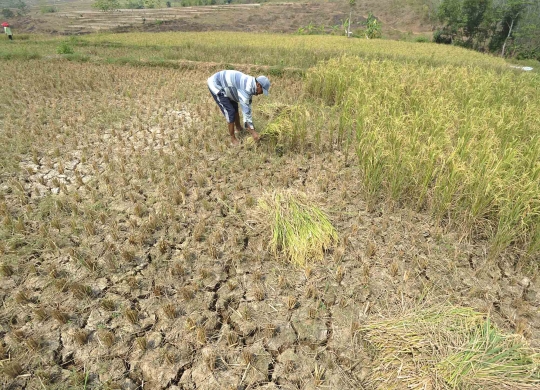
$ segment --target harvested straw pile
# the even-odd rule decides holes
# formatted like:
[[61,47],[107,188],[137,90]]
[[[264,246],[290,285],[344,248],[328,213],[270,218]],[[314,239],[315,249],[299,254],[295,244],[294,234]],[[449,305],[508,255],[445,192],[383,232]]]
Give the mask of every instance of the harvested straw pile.
[[338,242],[338,235],[336,230],[329,221],[327,215],[319,208],[309,202],[306,195],[300,192],[288,190],[290,191],[267,193],[259,200],[260,219],[265,227],[272,232],[272,238],[269,245],[272,251],[277,255],[281,253],[295,265],[302,267],[315,260],[322,260],[325,251]]
[[393,319],[370,322],[361,328],[366,344],[374,350],[374,366],[369,379],[373,387],[379,389],[532,389],[540,389],[540,355],[527,346],[525,340],[519,335],[503,333],[483,315],[471,309],[450,306],[413,312]]
[[270,120],[275,119],[278,115],[284,111],[288,111],[287,110],[289,106],[286,104],[279,102],[269,102],[271,103],[262,104],[259,108],[259,112],[264,116]]

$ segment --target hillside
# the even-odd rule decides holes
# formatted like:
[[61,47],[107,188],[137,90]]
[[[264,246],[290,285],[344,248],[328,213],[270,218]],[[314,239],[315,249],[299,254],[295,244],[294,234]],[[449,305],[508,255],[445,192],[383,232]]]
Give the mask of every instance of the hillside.
[[[324,25],[329,32],[333,27],[342,34],[341,24],[349,17],[349,7],[347,1],[329,2],[313,1],[280,3],[276,2],[245,4],[233,3],[229,5],[181,7],[179,3],[172,3],[173,7],[157,9],[120,9],[116,11],[104,12],[91,8],[91,1],[60,1],[50,5],[56,12],[43,13],[44,4],[34,5],[27,16],[12,19],[14,30],[20,32],[78,34],[115,29],[119,31],[232,31],[277,32],[291,33],[311,24],[318,27]],[[370,0],[359,2],[353,11],[353,29],[359,28],[371,10],[382,22],[384,36],[392,38],[405,38],[410,34],[423,32],[431,34],[431,26],[428,21],[426,10],[421,7],[421,1],[381,1]]]

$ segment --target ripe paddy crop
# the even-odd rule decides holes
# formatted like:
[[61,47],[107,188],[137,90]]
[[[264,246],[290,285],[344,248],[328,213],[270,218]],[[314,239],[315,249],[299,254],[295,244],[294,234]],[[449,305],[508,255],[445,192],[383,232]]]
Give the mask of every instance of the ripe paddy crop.
[[[84,37],[71,41],[76,57],[56,55],[56,48],[64,39],[34,38],[12,45],[1,42],[4,83],[0,100],[0,226],[0,386],[35,388],[219,388],[258,387],[359,389],[377,385],[374,372],[385,378],[428,372],[444,379],[448,388],[483,380],[511,384],[532,381],[540,331],[538,280],[533,236],[538,198],[532,174],[537,167],[536,76],[504,71],[502,60],[453,49],[374,42],[305,38],[313,53],[297,49],[301,38],[263,35],[241,43],[246,34],[216,36],[200,34],[158,34],[172,43],[146,42],[150,35]],[[255,125],[267,137],[256,147],[228,148],[225,121],[205,87],[207,77],[226,63],[239,60],[238,69],[261,71],[273,69],[271,96],[254,98]],[[327,242],[317,246],[320,261],[293,266],[268,249],[273,233],[257,215],[270,216],[256,201],[266,199],[267,205],[286,204],[266,195],[300,193],[317,202],[301,201],[305,217],[330,234]],[[385,352],[407,351],[394,341],[420,327],[438,332],[418,342],[444,350],[444,336],[463,341],[437,362],[417,360],[403,353],[401,371],[385,360]],[[338,42],[349,49],[375,53],[362,58],[348,56],[306,71],[320,60],[343,54]],[[495,374],[487,372],[484,357],[504,362]],[[312,213],[314,204],[327,211],[332,223]],[[395,314],[408,308],[417,316],[407,321]],[[453,302],[452,310],[419,310],[448,303]],[[508,215],[510,236],[498,232]],[[190,66],[171,67],[166,63],[195,60]],[[425,322],[425,312],[438,314],[438,321]],[[440,333],[448,323],[455,327],[456,334]],[[178,56],[160,63],[156,58],[176,52]],[[508,251],[487,254],[494,243]],[[458,225],[462,223],[471,234],[465,239]],[[491,353],[501,346],[510,351],[505,355]],[[224,37],[236,43],[221,48]],[[517,207],[518,219],[512,219],[511,206]],[[487,312],[496,327],[483,321]],[[383,325],[397,334],[380,333]],[[473,66],[457,66],[469,59]],[[528,258],[518,249],[528,248]]]
[[11,45],[1,42],[2,51],[0,58],[13,58],[58,57],[58,47],[67,45],[75,52],[64,57],[77,61],[103,61],[164,66],[177,66],[183,62],[213,62],[226,67],[237,66],[248,63],[252,66],[268,66],[277,74],[291,68],[295,70],[305,70],[315,65],[320,61],[347,55],[359,56],[364,59],[387,59],[399,62],[422,63],[434,66],[449,64],[501,68],[508,67],[503,59],[457,48],[431,44],[419,44],[386,40],[345,39],[335,36],[303,36],[222,32],[218,34],[210,32],[184,33],[155,33],[96,34],[67,39],[58,37],[34,36]]
[[411,65],[385,61],[363,61],[359,58],[344,57],[319,66],[307,73],[306,94],[334,108],[340,123],[326,142],[355,152],[363,176],[362,185],[368,197],[376,201],[380,195],[418,209],[428,209],[440,222],[462,227],[466,232],[490,236],[495,252],[514,244],[537,256],[540,250],[540,145],[538,103],[540,80],[537,75],[504,72],[468,67]]

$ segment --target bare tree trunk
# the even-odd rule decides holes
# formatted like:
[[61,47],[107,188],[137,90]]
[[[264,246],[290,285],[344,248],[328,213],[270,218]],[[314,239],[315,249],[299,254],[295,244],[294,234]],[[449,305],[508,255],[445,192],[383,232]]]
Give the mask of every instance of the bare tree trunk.
[[350,28],[351,22],[352,11],[350,11],[349,19],[348,21],[347,38],[350,38],[351,36]]
[[505,55],[505,49],[507,42],[511,35],[513,27],[514,21],[514,19],[512,19],[511,24],[509,30],[509,32],[505,40],[502,48],[502,52],[501,57],[504,57]]

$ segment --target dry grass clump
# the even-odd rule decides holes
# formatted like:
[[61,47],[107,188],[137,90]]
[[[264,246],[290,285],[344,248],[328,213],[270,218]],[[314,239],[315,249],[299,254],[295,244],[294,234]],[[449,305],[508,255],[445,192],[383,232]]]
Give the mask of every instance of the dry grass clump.
[[88,342],[89,334],[86,330],[82,329],[78,329],[74,331],[73,338],[76,343],[80,346],[84,345]]
[[15,361],[10,361],[12,362],[8,362],[3,365],[1,371],[6,377],[11,378],[15,378],[20,375],[24,372],[24,370],[22,366],[19,362]]
[[259,217],[265,227],[272,232],[272,238],[269,245],[274,254],[282,252],[289,261],[298,266],[303,267],[314,261],[323,259],[325,251],[337,243],[338,239],[338,234],[325,213],[318,207],[312,204],[303,193],[297,191],[287,190],[289,191],[268,193],[259,199]]
[[124,315],[131,324],[137,324],[139,320],[139,314],[137,310],[131,309],[127,309],[124,311]]
[[69,321],[69,317],[70,318],[68,314],[57,309],[56,309],[51,312],[52,319],[53,318],[61,324],[65,324]]
[[0,265],[0,274],[3,276],[8,277],[13,275],[15,271],[14,272],[14,268],[9,264],[5,264],[5,263]]
[[374,366],[369,376],[369,383],[380,389],[425,388],[452,389],[490,389],[511,388],[528,389],[537,388],[540,384],[540,355],[527,346],[525,341],[520,335],[504,334],[482,314],[468,308],[445,306],[423,310],[418,310],[387,320],[371,321],[358,329],[363,333],[364,340],[375,350]]

